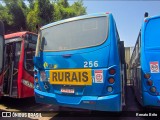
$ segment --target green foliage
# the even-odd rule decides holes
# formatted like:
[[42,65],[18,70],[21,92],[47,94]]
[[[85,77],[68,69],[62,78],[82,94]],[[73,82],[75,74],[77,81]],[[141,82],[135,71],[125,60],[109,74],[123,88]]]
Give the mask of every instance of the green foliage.
[[5,25],[5,27],[7,34],[9,31],[16,32],[14,31],[26,30],[35,32],[36,30],[36,25],[41,25],[41,26],[55,21],[81,15],[86,14],[86,9],[87,8],[83,7],[83,3],[82,0],[75,2],[71,5],[70,6],[67,0],[28,0],[28,1],[27,5],[23,0],[4,0],[5,5],[1,5],[0,3],[0,19],[4,21]]
[[7,13],[9,13],[9,10],[3,6],[1,4],[0,6],[0,20],[1,20],[5,23],[9,25],[12,25],[13,23],[13,16]]
[[83,3],[82,0],[78,0],[80,1],[74,2],[74,3],[71,7],[75,12],[76,16],[82,15],[86,14],[86,7],[83,7]]
[[76,2],[75,1],[73,5],[69,6],[68,2],[66,1],[68,0],[60,0],[54,3],[54,21],[58,21],[59,20],[68,18],[72,17],[86,14],[86,7],[83,7],[83,3],[82,0]]
[[6,5],[7,6],[3,6],[1,5],[2,10],[0,10],[0,16],[1,14],[0,20],[1,18],[4,22],[5,24],[6,33],[7,32],[13,31],[11,32],[19,31],[23,29],[26,29],[26,22],[25,11],[27,7],[26,6],[23,1],[24,0],[14,0],[16,1],[10,0],[4,0],[4,1]]
[[28,0],[29,4],[29,8],[32,10],[34,7],[34,0]]
[[38,2],[37,0],[34,5],[34,6],[33,10],[30,11],[27,16],[27,26],[30,31],[36,31],[36,26],[35,28],[36,25],[41,23],[41,19],[39,15],[40,14]]

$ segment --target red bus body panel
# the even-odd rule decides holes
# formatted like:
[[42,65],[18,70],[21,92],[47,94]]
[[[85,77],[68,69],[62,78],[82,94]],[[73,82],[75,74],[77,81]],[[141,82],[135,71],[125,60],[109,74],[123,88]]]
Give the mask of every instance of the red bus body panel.
[[34,88],[32,87],[26,86],[28,85],[23,84],[23,80],[26,80],[33,84],[34,84],[34,76],[33,76],[26,71],[24,67],[24,56],[25,48],[24,44],[25,46],[25,42],[24,38],[25,34],[29,33],[32,34],[37,35],[37,34],[30,32],[26,31],[22,31],[24,32],[19,32],[11,34],[5,35],[4,38],[5,36],[5,40],[14,38],[19,37],[23,38],[22,39],[21,44],[21,52],[19,61],[18,66],[18,72],[17,87],[17,94],[18,92],[17,98],[23,98],[30,97],[34,96]]
[[4,36],[5,40],[8,39],[14,38],[17,37],[21,37],[27,33],[32,33],[30,34],[38,35],[36,34],[28,31],[24,31],[22,32],[18,32],[10,34],[8,34]]

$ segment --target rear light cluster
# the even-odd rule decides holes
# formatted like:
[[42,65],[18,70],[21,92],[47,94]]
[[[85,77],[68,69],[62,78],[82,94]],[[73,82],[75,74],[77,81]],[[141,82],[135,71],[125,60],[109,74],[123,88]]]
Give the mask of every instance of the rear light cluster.
[[114,76],[116,72],[116,70],[112,68],[110,69],[109,70],[109,74],[111,77],[110,76],[108,80],[109,84],[113,84],[115,81],[113,74]]
[[147,84],[148,86],[152,86],[153,85],[153,81],[151,80],[147,80]]
[[[44,87],[44,89],[48,90],[49,88],[49,86],[46,80],[47,80],[47,76],[45,71],[40,71],[40,81],[43,81]],[[35,88],[39,90],[41,90],[41,89],[40,85],[38,81],[38,71],[36,70],[35,69],[34,74]]]
[[145,73],[147,74],[144,74],[144,78],[147,79],[146,82],[147,85],[150,86],[150,90],[149,88],[150,92],[155,93],[156,92],[156,88],[157,87],[153,86],[153,81],[149,78],[151,78],[151,75],[149,73]]
[[112,86],[108,86],[107,89],[108,92],[112,92],[113,91],[113,87]]
[[110,68],[112,69],[109,69],[108,73],[109,72],[108,84],[109,82],[110,86],[107,86],[107,90],[108,92],[112,92],[113,90],[113,86],[112,86],[115,82],[114,75],[116,74],[116,70],[114,68]]
[[108,80],[109,83],[112,84],[115,82],[114,78],[112,77],[111,76]]
[[114,75],[116,72],[116,70],[112,68],[110,70],[109,68],[109,73],[110,75]]
[[152,86],[150,89],[151,92],[155,93],[156,91],[156,87]]
[[146,79],[149,79],[150,78],[150,74],[148,73],[144,75],[145,80]]
[[34,72],[34,78],[35,84],[35,88],[39,90],[40,88],[40,86],[38,82],[38,75],[37,77],[38,71],[36,69]]
[[35,82],[38,82],[38,78],[37,74],[38,74],[37,70],[34,71],[34,76]]

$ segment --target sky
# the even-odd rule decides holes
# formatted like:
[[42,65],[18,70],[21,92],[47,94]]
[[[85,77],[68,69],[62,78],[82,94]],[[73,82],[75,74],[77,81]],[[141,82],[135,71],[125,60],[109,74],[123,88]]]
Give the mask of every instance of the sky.
[[[144,13],[147,12],[149,13],[149,16],[153,16],[160,15],[160,1],[156,0],[115,0],[83,0],[83,3],[86,8],[87,6],[86,12],[87,10],[87,14],[98,13],[103,12],[107,12],[112,13],[117,25],[118,32],[121,40],[125,42],[124,43],[125,47],[132,47],[135,45],[142,23],[144,19]],[[70,0],[69,3],[72,3],[73,1],[74,0]]]
[[[135,45],[142,23],[144,19],[144,13],[147,12],[149,13],[149,16],[153,16],[160,15],[160,0],[83,0],[83,3],[86,8],[87,15],[88,14],[106,12],[112,13],[114,18],[116,22],[117,27],[120,38],[124,43],[125,47],[132,47]],[[78,0],[68,0],[69,3],[72,4]],[[0,1],[1,3],[2,1],[0,0]],[[24,0],[26,1],[28,0]]]

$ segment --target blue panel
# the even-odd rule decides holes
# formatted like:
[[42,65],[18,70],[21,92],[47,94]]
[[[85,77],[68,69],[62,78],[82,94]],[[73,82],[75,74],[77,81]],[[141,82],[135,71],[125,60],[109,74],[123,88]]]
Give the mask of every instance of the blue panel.
[[[44,103],[49,104],[59,105],[71,107],[87,109],[95,110],[106,111],[121,111],[122,109],[120,104],[121,102],[121,98],[119,94],[107,96],[98,97],[94,96],[86,96],[76,97],[78,98],[70,96],[64,97],[63,95],[63,97],[60,95],[57,97],[62,97],[63,100],[64,98],[64,101],[57,101],[56,95],[55,94],[51,94],[39,91],[40,90],[35,90],[35,94],[36,102]],[[68,99],[70,100],[67,101],[67,99]],[[65,101],[65,97],[66,99],[66,101]]]
[[[107,67],[108,60],[109,56],[109,52],[110,46],[100,46],[102,47],[88,48],[84,50],[77,50],[62,52],[58,52],[58,54],[57,56],[57,52],[44,52],[43,55],[43,62],[50,64],[45,68],[48,69],[53,69],[54,65],[58,66],[55,68],[57,69],[61,69],[70,68],[68,69],[75,68],[84,68],[85,66],[84,62],[88,62],[90,61],[95,62],[93,61],[98,61],[98,68],[105,67]],[[71,55],[68,57],[64,56],[66,55]],[[105,54],[105,58],[104,56]],[[45,63],[41,63],[43,64]],[[87,66],[89,66],[88,64]]]
[[144,99],[143,97],[144,103],[143,105],[146,106],[156,106],[160,107],[160,96],[156,96],[152,95],[147,92],[145,92],[143,93]]

